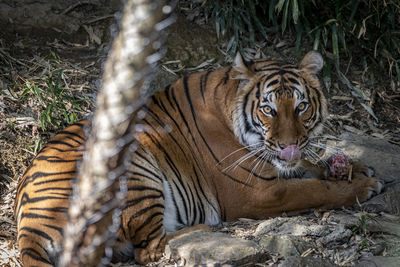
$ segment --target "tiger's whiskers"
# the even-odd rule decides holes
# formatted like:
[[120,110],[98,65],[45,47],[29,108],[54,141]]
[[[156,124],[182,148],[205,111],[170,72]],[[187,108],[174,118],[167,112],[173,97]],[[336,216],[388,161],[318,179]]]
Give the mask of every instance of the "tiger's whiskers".
[[222,170],[224,172],[228,170],[235,170],[237,167],[238,166],[245,161],[263,150],[265,148],[261,147],[259,149],[253,150],[241,157],[230,165]]
[[252,169],[248,176],[246,182],[245,180],[245,184],[247,184],[252,180],[250,179],[254,176],[254,172],[258,169],[257,168],[260,164],[261,163],[264,156],[266,152],[265,150],[261,155],[257,155],[257,157],[253,160],[252,165],[255,161],[256,162],[255,166]]
[[[261,171],[258,173],[262,173],[265,167],[265,165],[267,162],[271,162],[272,158],[277,154],[270,151],[266,150],[265,151],[264,150],[260,156],[259,154],[255,160],[253,160],[253,164],[257,159],[257,162],[253,168],[252,169],[245,183],[246,184],[248,184],[251,180],[258,168]],[[261,163],[263,163],[261,167],[260,169],[259,167]]]
[[309,158],[315,162],[320,162],[324,165],[327,166],[328,164],[326,160],[324,159],[318,154],[310,148],[306,148],[304,152]]
[[245,149],[250,149],[252,152],[251,148],[256,148],[263,144],[263,142],[261,141],[259,142],[257,142],[257,143],[246,146],[243,146],[243,147],[232,152],[226,156],[217,163],[217,165],[220,165],[223,161],[232,156],[240,151],[241,151]]
[[325,150],[329,152],[334,152],[332,153],[339,152],[339,150],[337,148],[326,144],[320,143],[309,142],[309,143],[311,146]]

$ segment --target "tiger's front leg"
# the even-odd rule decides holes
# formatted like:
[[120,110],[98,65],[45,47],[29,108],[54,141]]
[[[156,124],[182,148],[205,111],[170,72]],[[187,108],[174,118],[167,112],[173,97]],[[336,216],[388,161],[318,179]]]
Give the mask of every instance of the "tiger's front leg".
[[282,212],[298,212],[313,208],[325,208],[323,209],[339,208],[345,206],[351,206],[357,203],[361,203],[367,200],[376,194],[379,194],[383,188],[383,182],[375,178],[370,177],[370,173],[366,172],[364,168],[358,168],[353,173],[353,177],[351,182],[344,180],[324,180],[313,178],[308,179],[304,178],[294,179],[280,179],[274,186],[270,187],[270,193],[275,200],[266,200],[267,206],[271,206],[267,203],[275,204],[279,203],[279,205],[272,207],[266,207],[269,211],[269,215],[278,215]]
[[166,244],[172,239],[180,237],[197,230],[210,231],[210,227],[203,224],[197,224],[199,225],[189,226],[175,232],[170,232],[166,233],[160,232],[158,234],[154,234],[156,237],[149,242],[143,242],[144,240],[148,240],[146,236],[137,235],[136,239],[139,243],[143,245],[143,247],[138,246],[134,248],[134,256],[136,261],[141,264],[146,264],[150,262],[156,261],[161,258],[164,252]]
[[176,201],[173,197],[174,195],[166,179],[167,175],[162,171],[152,153],[143,147],[139,147],[133,154],[133,160],[127,164],[127,190],[126,201],[123,208],[121,218],[121,225],[115,250],[115,254],[114,261],[126,261],[133,258],[140,264],[146,264],[160,259],[169,240],[175,237],[198,229],[205,230],[210,229],[203,224],[188,227],[184,227],[191,224],[184,218],[177,215]]
[[163,190],[155,184],[150,185],[143,185],[130,187],[131,191],[136,191],[135,198],[127,201],[122,217],[122,224],[124,231],[120,231],[120,239],[124,239],[133,245],[133,253],[135,261],[141,264],[146,264],[160,259],[169,240],[196,230],[204,230],[208,231],[210,228],[204,224],[200,224],[183,228],[175,232],[166,232],[164,224],[165,216],[165,204]]

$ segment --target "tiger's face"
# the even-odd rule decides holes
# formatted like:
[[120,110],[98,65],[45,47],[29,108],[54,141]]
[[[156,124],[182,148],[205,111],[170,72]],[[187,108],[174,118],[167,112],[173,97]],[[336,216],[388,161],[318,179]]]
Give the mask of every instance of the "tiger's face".
[[245,64],[240,55],[236,57],[234,67],[239,73],[233,78],[240,79],[237,97],[237,104],[234,113],[234,130],[241,143],[250,150],[255,152],[257,156],[272,163],[283,176],[289,176],[296,171],[303,156],[312,153],[310,146],[310,139],[322,132],[322,126],[327,110],[326,100],[320,88],[320,84],[316,75],[321,70],[323,63],[321,55],[315,51],[311,51],[303,59],[298,67],[294,65],[275,61],[260,60]]

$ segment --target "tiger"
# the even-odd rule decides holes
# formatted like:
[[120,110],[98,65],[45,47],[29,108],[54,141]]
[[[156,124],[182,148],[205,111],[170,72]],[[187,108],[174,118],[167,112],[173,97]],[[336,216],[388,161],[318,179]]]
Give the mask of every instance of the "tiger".
[[[318,75],[324,63],[321,53],[310,50],[297,65],[285,62],[263,59],[245,59],[238,53],[230,66],[184,76],[150,97],[149,103],[138,112],[134,137],[137,143],[137,149],[128,153],[125,174],[127,178],[127,193],[120,218],[120,225],[113,251],[113,261],[126,261],[134,259],[137,263],[144,264],[158,260],[161,256],[168,241],[181,233],[217,225],[224,221],[233,221],[239,218],[263,219],[284,214],[293,214],[313,209],[330,209],[353,205],[357,202],[363,202],[382,191],[383,183],[363,167],[353,171],[352,181],[303,177],[302,161],[307,155],[312,156],[311,148],[314,139],[321,135],[328,112],[327,104]],[[17,239],[21,258],[24,266],[56,266],[67,218],[66,214],[78,166],[85,150],[86,128],[91,126],[90,121],[82,121],[64,129],[53,137],[36,157],[19,182],[16,196],[15,215],[18,227]]]

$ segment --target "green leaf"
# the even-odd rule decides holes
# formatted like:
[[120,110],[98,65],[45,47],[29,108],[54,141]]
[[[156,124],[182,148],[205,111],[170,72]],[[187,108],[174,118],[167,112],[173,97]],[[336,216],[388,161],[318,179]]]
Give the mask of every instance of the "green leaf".
[[370,69],[370,76],[371,86],[374,90],[375,86],[375,77],[373,69]]
[[313,50],[318,50],[320,41],[321,29],[318,29],[315,33],[314,37]]
[[[250,8],[250,10],[253,16],[256,16],[256,7],[255,9],[254,2],[252,1],[247,1],[248,4]],[[248,11],[247,8],[246,11]]]
[[338,35],[343,47],[344,51],[347,52],[347,47],[345,38],[345,34],[343,30],[343,29],[340,28],[338,31]]
[[400,81],[400,70],[398,62],[396,62],[395,65],[396,72],[398,81]]
[[327,61],[325,65],[324,63],[323,72],[323,79],[325,86],[327,89],[329,91],[331,87],[331,70],[330,65]]
[[29,87],[25,89],[20,96],[21,101],[22,100],[23,100],[27,99],[25,98],[26,94],[30,92],[31,91]]
[[11,127],[14,131],[15,129],[15,127],[14,122],[10,121],[12,120],[7,120],[7,122]]
[[298,2],[297,0],[293,0],[292,5],[292,13],[294,24],[297,24],[298,23],[299,15],[299,9]]
[[238,22],[237,18],[234,18],[233,28],[234,32],[234,41],[231,48],[230,54],[232,58],[233,58],[236,53],[239,43],[239,29]]
[[65,121],[69,124],[70,123],[69,116],[68,112],[64,109],[63,111],[62,109],[63,116]]
[[[221,19],[220,22],[220,29],[219,29],[222,35],[223,35],[225,34],[226,24],[225,25],[226,21],[225,19]],[[217,36],[218,38],[220,37],[218,36]]]
[[283,6],[285,3],[286,1],[286,3],[290,1],[288,0],[279,0],[279,1],[275,8],[276,8],[278,14],[280,13],[283,7]]
[[56,89],[60,89],[61,88],[60,84],[61,86],[61,82],[63,70],[61,69],[54,71],[54,73],[57,74],[57,77],[55,85]]
[[338,70],[337,69],[339,80],[351,89],[364,100],[367,100],[367,98],[361,90],[353,85],[343,73]]
[[250,37],[251,42],[254,44],[255,38],[254,34],[254,30],[252,24],[248,18],[250,18],[251,17],[248,11],[249,10],[245,10],[245,13],[241,13],[241,16],[243,20],[244,20],[247,25],[248,30]]
[[290,1],[288,0],[285,4],[285,5],[282,21],[282,33],[285,32],[286,26],[287,26],[288,18],[288,13],[289,5]]
[[220,36],[220,22],[218,16],[215,20],[215,24],[217,37],[219,40]]
[[334,22],[337,22],[337,19],[330,19],[328,20],[322,25],[326,26]]
[[328,34],[326,26],[325,28],[324,26],[322,34],[324,46],[327,46],[328,38]]
[[266,31],[265,31],[264,27],[258,18],[259,17],[255,17],[253,18],[255,23],[256,23],[258,29],[264,37],[264,39],[267,35]]
[[230,50],[232,47],[235,41],[235,37],[233,35],[227,45],[226,50],[226,51],[230,51]]
[[75,113],[73,111],[70,115],[70,121],[71,123],[75,123],[78,119]]
[[234,22],[233,27],[235,39],[237,42],[239,39],[239,23],[237,18],[234,18]]
[[303,32],[301,25],[302,24],[295,24],[296,32],[297,30],[295,45],[295,51],[297,55],[298,53],[299,52],[302,38]]
[[274,10],[275,10],[275,5],[277,0],[271,0],[269,3],[269,21],[275,22],[273,23],[275,24],[276,22],[276,18]]
[[355,15],[358,8],[358,6],[360,2],[360,0],[353,0],[351,6],[352,6],[351,8],[352,12],[349,19],[349,24],[351,24],[354,18],[354,14]]
[[339,70],[339,51],[338,40],[337,29],[336,24],[333,24],[331,28],[332,30],[332,43],[334,59],[336,69]]
[[34,143],[34,147],[33,151],[35,155],[40,151],[41,151],[42,147],[42,141],[39,137],[38,139],[36,139]]
[[45,111],[45,113],[47,121],[51,123],[52,122],[51,113],[52,108],[52,104],[50,104]]
[[46,117],[44,113],[42,113],[40,117],[41,121],[41,127],[44,132],[46,129],[46,124],[47,126],[46,121]]
[[377,121],[379,121],[372,109],[367,105],[363,103],[360,103],[365,110]]
[[81,107],[74,102],[71,103],[71,104],[74,108],[78,110],[82,110]]

